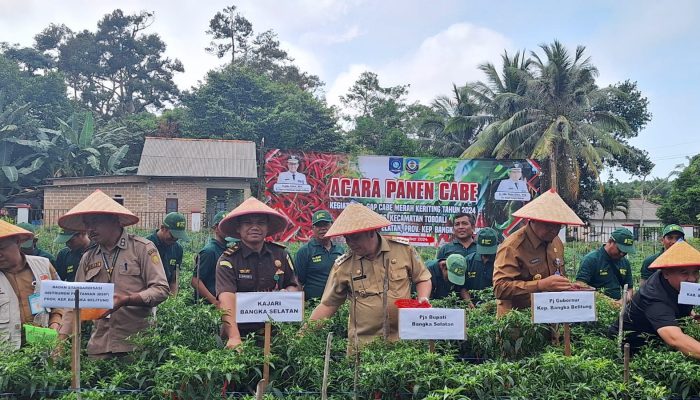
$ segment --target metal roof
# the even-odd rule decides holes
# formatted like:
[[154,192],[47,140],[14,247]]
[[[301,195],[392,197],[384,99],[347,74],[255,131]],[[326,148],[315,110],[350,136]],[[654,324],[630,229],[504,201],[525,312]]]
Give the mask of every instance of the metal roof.
[[[622,212],[618,211],[614,212],[612,216],[608,213],[605,217],[605,221],[620,221],[639,222],[643,215],[643,220],[647,223],[661,220],[655,215],[660,206],[659,205],[648,200],[642,201],[642,199],[636,198],[631,198],[629,201],[629,208],[627,218]],[[596,203],[596,208],[592,216],[590,216],[589,220],[594,221],[601,221],[603,215],[603,211],[599,204]]]
[[254,142],[238,140],[164,138],[146,137],[138,169],[137,175],[144,176],[169,177],[243,178],[257,178],[256,150]]

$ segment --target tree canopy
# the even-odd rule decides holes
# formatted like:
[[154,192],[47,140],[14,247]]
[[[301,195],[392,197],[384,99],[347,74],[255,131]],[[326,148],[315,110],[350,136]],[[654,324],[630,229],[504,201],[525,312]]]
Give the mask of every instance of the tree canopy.
[[666,224],[670,223],[694,225],[700,223],[700,155],[695,155],[690,161],[689,165],[684,169],[672,183],[672,188],[669,195],[665,197],[663,202],[657,212],[657,216]]

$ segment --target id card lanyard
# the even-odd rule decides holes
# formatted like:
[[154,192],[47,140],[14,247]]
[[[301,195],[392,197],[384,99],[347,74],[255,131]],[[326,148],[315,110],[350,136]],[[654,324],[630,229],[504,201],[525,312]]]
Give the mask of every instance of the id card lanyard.
[[108,272],[110,279],[111,282],[112,278],[112,274],[118,258],[121,248],[117,247],[112,258],[112,261],[111,266],[109,263],[104,251],[102,253],[103,263],[104,261],[106,271]]

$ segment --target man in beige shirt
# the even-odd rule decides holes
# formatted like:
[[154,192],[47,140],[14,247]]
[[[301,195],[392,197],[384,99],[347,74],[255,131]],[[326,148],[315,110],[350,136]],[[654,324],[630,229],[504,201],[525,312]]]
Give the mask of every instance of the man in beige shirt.
[[360,345],[379,337],[389,340],[398,340],[398,311],[395,305],[396,300],[411,297],[411,283],[415,284],[419,301],[427,303],[431,290],[431,275],[416,252],[406,241],[399,239],[388,239],[378,234],[381,228],[390,225],[389,221],[360,204],[352,203],[344,210],[325,235],[329,237],[344,235],[349,251],[336,260],[329,277],[320,303],[312,313],[310,319],[317,320],[331,317],[348,298],[352,301],[348,324],[349,350],[354,351]]
[[497,302],[497,315],[503,315],[513,308],[518,309],[530,307],[530,295],[537,292],[564,291],[572,288],[571,282],[565,277],[563,244],[558,235],[563,225],[582,225],[583,223],[554,190],[544,193],[514,213],[513,216],[528,219],[527,224],[511,235],[499,246],[494,264],[493,280],[494,292]]
[[[124,354],[134,349],[134,345],[128,341],[128,337],[147,328],[149,324],[149,318],[154,315],[155,307],[168,297],[169,288],[158,252],[153,243],[143,238],[127,233],[124,227],[138,222],[138,217],[122,206],[98,190],[92,194],[59,219],[59,224],[62,228],[72,230],[85,230],[95,245],[89,248],[82,258],[76,274],[75,282],[114,283],[114,306],[105,316],[95,321],[93,333],[88,343],[87,351],[90,356],[98,358],[107,358]],[[65,337],[71,333],[73,310],[66,310],[63,327],[60,332]]]

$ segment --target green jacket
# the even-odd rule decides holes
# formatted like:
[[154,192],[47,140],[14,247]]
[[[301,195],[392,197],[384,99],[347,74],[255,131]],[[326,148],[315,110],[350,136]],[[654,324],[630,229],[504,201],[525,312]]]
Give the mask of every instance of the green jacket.
[[168,246],[162,243],[158,238],[155,232],[147,237],[156,247],[159,253],[165,272],[168,283],[173,283],[176,276],[176,271],[180,269],[183,256],[183,249],[181,245],[176,242],[173,244]]
[[65,281],[73,282],[81,259],[86,249],[80,249],[73,251],[67,247],[63,247],[56,256],[56,261],[53,265],[60,278]]
[[591,251],[582,259],[576,279],[600,290],[606,295],[617,300],[621,298],[623,285],[628,283],[628,290],[633,287],[631,268],[629,262],[626,257],[619,260],[612,260],[604,249],[603,245],[599,249]]
[[648,280],[651,276],[655,271],[650,270],[649,267],[663,252],[663,249],[661,252],[649,256],[643,260],[641,268],[641,279]]
[[450,254],[460,254],[465,257],[472,253],[476,252],[476,243],[477,242],[473,241],[470,246],[465,248],[459,240],[455,239],[455,240],[445,244],[439,248],[436,258],[439,260],[443,260],[447,258]]
[[344,254],[345,250],[343,246],[331,242],[331,248],[328,250],[320,244],[317,239],[313,238],[299,249],[295,255],[294,265],[299,281],[304,286],[305,299],[320,298],[323,294],[324,289],[333,264],[338,257]]
[[470,290],[480,290],[494,286],[493,285],[492,281],[495,256],[491,257],[490,261],[486,264],[483,263],[481,256],[476,253],[472,253],[466,258],[467,262],[467,267],[464,288]]

